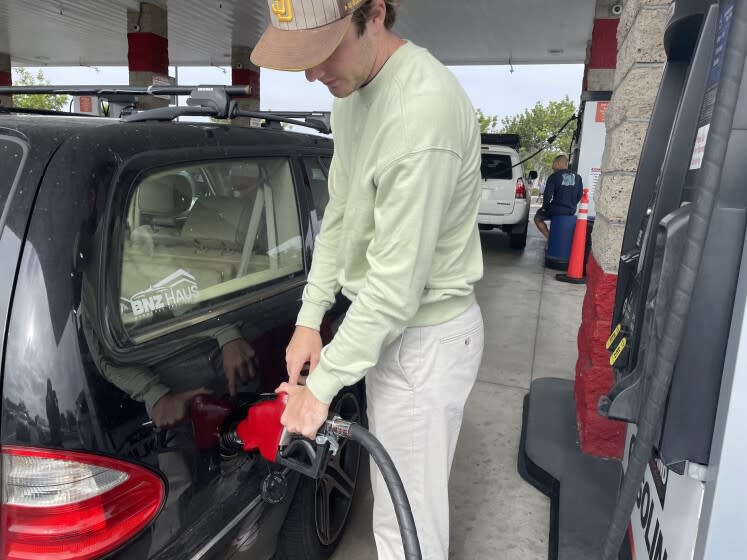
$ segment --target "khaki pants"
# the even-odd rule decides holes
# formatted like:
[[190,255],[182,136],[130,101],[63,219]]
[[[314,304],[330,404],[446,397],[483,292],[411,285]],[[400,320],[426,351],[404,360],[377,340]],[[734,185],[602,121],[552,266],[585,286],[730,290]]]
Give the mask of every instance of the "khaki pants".
[[[475,304],[458,317],[440,325],[408,329],[384,350],[377,366],[366,372],[366,383],[369,428],[389,452],[403,481],[413,512],[424,560],[447,560],[449,545],[449,515],[448,480],[463,416],[464,405],[476,379],[484,344],[483,322],[479,306]],[[379,560],[391,560],[404,558],[399,530],[389,493],[377,467],[371,463],[371,474],[374,502],[373,527]]]

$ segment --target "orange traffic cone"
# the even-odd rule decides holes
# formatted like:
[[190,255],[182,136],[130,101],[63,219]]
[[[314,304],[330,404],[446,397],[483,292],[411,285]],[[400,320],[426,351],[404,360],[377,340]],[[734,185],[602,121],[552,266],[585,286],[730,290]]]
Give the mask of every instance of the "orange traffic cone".
[[574,234],[567,272],[566,274],[557,274],[556,279],[560,281],[576,284],[585,284],[584,271],[585,249],[587,226],[588,216],[589,190],[584,188],[582,197],[580,204]]

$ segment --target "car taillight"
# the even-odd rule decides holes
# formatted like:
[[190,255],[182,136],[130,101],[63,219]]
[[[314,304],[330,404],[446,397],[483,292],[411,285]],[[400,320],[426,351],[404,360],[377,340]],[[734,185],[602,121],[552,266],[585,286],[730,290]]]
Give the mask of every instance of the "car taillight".
[[526,190],[524,182],[522,178],[519,178],[516,183],[515,198],[520,199],[526,199]]
[[121,546],[147,525],[158,513],[164,500],[165,490],[162,480],[148,469],[120,460],[77,452],[4,446],[0,448],[2,460],[2,510],[0,514],[0,558],[11,560],[86,560],[99,557]]

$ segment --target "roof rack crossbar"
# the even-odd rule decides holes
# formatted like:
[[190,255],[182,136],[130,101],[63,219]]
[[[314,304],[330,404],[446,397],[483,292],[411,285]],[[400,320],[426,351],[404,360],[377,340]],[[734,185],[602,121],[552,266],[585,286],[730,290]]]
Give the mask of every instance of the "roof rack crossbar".
[[0,95],[11,95],[22,94],[37,95],[96,95],[102,97],[106,97],[110,95],[142,95],[165,96],[191,96],[196,89],[219,88],[223,90],[228,97],[241,97],[251,95],[252,91],[251,86],[225,86],[221,85],[195,86],[116,86],[82,85],[58,86],[52,85],[48,86],[0,86]]
[[[188,96],[187,106],[165,107],[131,113],[120,118],[124,122],[170,121],[182,116],[207,116],[219,119],[232,119],[238,117],[253,118],[263,120],[270,126],[284,123],[314,129],[323,134],[331,134],[330,113],[321,111],[240,111],[235,97],[245,97],[251,94],[251,86],[198,85],[193,86],[93,86],[10,86],[0,87],[0,95],[18,94],[90,95],[121,101],[123,96],[147,95]],[[49,114],[61,114],[53,111]]]
[[[288,111],[284,112],[268,111],[244,111],[238,110],[235,116],[262,119],[268,122],[283,123],[314,129],[323,134],[329,134],[332,132],[330,122],[330,113],[326,112],[298,112]],[[306,120],[298,120],[302,118]]]
[[215,109],[208,107],[200,107],[180,106],[178,107],[169,107],[157,108],[130,114],[121,118],[122,122],[130,123],[135,122],[162,121],[171,121],[182,116],[200,116],[215,117],[217,113]]

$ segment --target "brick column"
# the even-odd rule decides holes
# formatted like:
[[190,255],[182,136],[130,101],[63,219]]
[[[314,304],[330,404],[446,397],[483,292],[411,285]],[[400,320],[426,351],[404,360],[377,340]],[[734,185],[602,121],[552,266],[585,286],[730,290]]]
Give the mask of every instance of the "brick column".
[[579,333],[579,355],[576,373],[576,395],[578,427],[582,451],[592,454],[613,457],[622,457],[626,424],[605,419],[597,413],[598,399],[612,387],[613,378],[604,344],[610,332],[618,265],[630,197],[642,147],[666,58],[662,43],[670,2],[663,0],[627,0],[617,30],[618,51],[613,93],[606,115],[607,132],[600,184],[595,194],[596,219],[592,236],[592,253],[589,258],[587,291],[583,306],[582,323]]
[[[12,84],[11,62],[9,54],[0,53],[0,86],[11,86]],[[12,96],[0,96],[0,106],[8,107],[12,105]]]
[[592,36],[588,49],[583,81],[582,91],[611,91],[613,87],[617,56],[617,44],[616,35],[619,22],[619,15],[615,15],[613,7],[620,3],[613,0],[597,0]]
[[[141,3],[140,10],[127,10],[127,26],[129,81],[132,86],[167,85],[169,79],[168,72],[169,63],[168,52],[168,37],[167,10],[153,4]],[[139,109],[145,109],[168,106],[168,100],[149,96],[142,96],[137,101]]]
[[[232,85],[248,85],[252,87],[252,95],[238,100],[239,109],[249,111],[259,111],[260,107],[260,69],[251,63],[250,59],[252,48],[244,46],[232,46]],[[248,119],[240,117],[233,121],[235,125],[246,126],[256,126],[260,121],[253,119]]]

